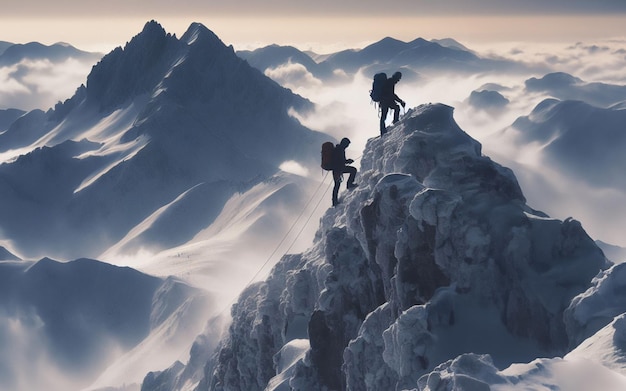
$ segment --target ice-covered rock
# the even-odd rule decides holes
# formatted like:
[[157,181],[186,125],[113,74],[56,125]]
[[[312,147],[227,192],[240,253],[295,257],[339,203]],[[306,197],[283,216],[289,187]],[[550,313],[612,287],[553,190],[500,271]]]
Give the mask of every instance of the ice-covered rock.
[[[294,389],[362,390],[411,389],[434,383],[435,375],[422,377],[437,371],[441,383],[447,376],[468,389],[486,389],[492,380],[507,383],[496,371],[516,362],[529,362],[537,357],[567,354],[569,341],[562,315],[574,297],[590,288],[592,278],[606,266],[606,259],[576,220],[558,221],[528,207],[513,173],[481,154],[481,145],[461,130],[452,118],[453,108],[436,103],[411,110],[385,137],[370,139],[363,154],[358,188],[344,195],[342,204],[323,215],[313,246],[302,254],[285,256],[276,266],[267,280],[249,287],[233,308],[233,322],[215,357],[206,364],[205,379],[197,390],[264,389],[270,384],[287,384]],[[308,338],[310,348],[285,370],[281,358],[288,346]],[[475,367],[481,369],[481,376],[464,373]]]
[[573,299],[569,307],[565,312],[565,320],[572,348],[578,345],[608,324],[612,322],[614,318],[626,312],[626,264],[617,264],[599,274],[592,282],[592,286],[586,291],[580,294]]

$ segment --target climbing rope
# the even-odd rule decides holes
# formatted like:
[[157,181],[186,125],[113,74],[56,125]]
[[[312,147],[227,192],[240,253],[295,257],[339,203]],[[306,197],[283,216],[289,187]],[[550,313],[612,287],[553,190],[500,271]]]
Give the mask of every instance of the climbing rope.
[[[278,251],[283,244],[294,229],[315,198],[317,198],[319,192],[329,175],[328,175],[330,171],[326,171],[320,183],[310,197],[306,204],[281,240],[257,271],[243,287],[242,291],[252,284]],[[306,220],[288,247],[283,254],[283,256],[289,252],[295,244],[319,207],[329,189],[333,183],[329,182],[327,187],[319,198],[315,206],[308,216]],[[219,312],[217,316],[221,315],[236,302],[238,294]],[[361,159],[363,155],[361,155],[353,160],[355,162]]]
[[[326,181],[329,171],[327,171],[318,186],[312,194],[300,213],[296,218],[289,229],[262,265],[258,269],[256,272],[245,285],[242,290],[242,291],[252,284],[278,251],[283,244],[294,229],[299,221],[318,194],[320,190]],[[322,201],[332,183],[330,181],[326,189],[309,215],[304,224],[288,248],[283,255],[288,253],[297,241]],[[239,295],[238,293],[216,316],[220,316],[235,303]]]
[[[246,287],[251,284],[270,261],[295,227],[300,219],[315,197],[324,183],[327,177],[329,172],[327,171],[324,176],[317,188],[309,199],[307,203],[304,207],[287,232],[263,264],[246,285]],[[305,223],[299,232],[290,246],[285,252],[285,254],[289,251],[295,242],[299,237],[310,220],[316,210],[327,191],[328,191],[328,186],[324,193],[307,219]]]

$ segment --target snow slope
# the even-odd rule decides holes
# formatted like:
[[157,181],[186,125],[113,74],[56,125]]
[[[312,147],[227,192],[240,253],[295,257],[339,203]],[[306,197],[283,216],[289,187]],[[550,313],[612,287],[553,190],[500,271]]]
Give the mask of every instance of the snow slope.
[[[606,311],[590,303],[604,318],[586,319],[585,298],[597,297],[610,279],[594,278],[600,273],[615,274],[603,254],[576,220],[556,220],[529,207],[512,172],[482,155],[480,144],[464,133],[452,119],[452,108],[438,103],[414,108],[383,138],[370,139],[364,152],[358,188],[344,195],[342,203],[324,214],[313,246],[302,254],[286,255],[273,269],[267,280],[247,287],[231,310],[233,321],[215,356],[205,362],[203,380],[195,381],[198,390],[262,389],[440,390],[513,389],[521,384],[531,387],[552,382],[558,387],[566,387],[569,375],[582,365],[577,358],[566,356],[587,334],[593,336],[621,310],[619,306]],[[585,368],[596,374],[612,374],[605,382],[609,388],[624,384],[623,377],[605,366],[596,353]],[[178,377],[174,384],[188,384],[180,367],[161,373],[164,378]],[[153,374],[144,390],[159,389]]]
[[[76,390],[89,385],[115,359],[145,343],[145,339],[159,329],[167,329],[158,346],[153,346],[152,354],[170,362],[180,356],[181,351],[189,348],[195,335],[202,330],[206,314],[205,309],[210,302],[207,292],[184,285],[178,281],[153,277],[128,268],[122,268],[88,259],[62,263],[45,258],[37,262],[0,262],[0,338],[3,348],[0,357],[0,388],[8,390],[28,390],[45,388],[51,390]],[[133,367],[136,381],[156,363],[145,361]]]
[[21,116],[26,113],[24,111],[15,109],[0,110],[0,134],[7,130],[10,125]]

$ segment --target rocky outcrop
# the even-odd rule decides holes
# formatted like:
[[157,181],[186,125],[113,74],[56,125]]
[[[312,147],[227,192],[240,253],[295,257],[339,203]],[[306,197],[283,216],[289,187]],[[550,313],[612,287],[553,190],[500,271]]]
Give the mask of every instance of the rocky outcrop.
[[[313,247],[303,254],[286,256],[276,266],[267,280],[246,289],[233,309],[233,323],[218,352],[205,374],[212,382],[203,382],[198,389],[232,390],[293,389],[361,390],[410,389],[421,387],[429,373],[458,367],[464,362],[481,362],[488,372],[514,362],[528,362],[539,356],[566,354],[570,341],[562,315],[574,297],[588,289],[594,276],[608,265],[605,258],[576,220],[554,220],[528,206],[513,173],[481,154],[481,145],[460,129],[453,119],[453,108],[439,104],[421,106],[411,111],[383,138],[370,139],[361,160],[360,186],[345,195],[340,205],[324,214]],[[284,348],[302,345],[302,339],[310,343],[299,351],[299,358],[285,368]],[[462,354],[475,353],[464,360]]]

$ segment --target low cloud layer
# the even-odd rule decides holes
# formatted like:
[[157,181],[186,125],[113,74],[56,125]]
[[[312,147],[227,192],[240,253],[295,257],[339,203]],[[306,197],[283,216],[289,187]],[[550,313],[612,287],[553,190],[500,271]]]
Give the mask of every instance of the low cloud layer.
[[89,62],[83,62],[71,58],[57,64],[47,60],[25,60],[13,65],[0,67],[0,109],[14,108],[27,111],[35,109],[47,110],[52,107],[58,102],[70,98],[79,86],[85,82],[93,64]]

